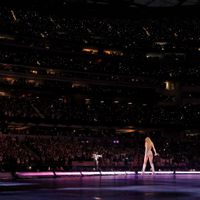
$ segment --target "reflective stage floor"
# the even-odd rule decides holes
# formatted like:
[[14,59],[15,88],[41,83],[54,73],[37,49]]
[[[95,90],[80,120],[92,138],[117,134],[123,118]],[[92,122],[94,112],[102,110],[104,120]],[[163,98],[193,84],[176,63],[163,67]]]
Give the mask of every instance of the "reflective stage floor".
[[128,175],[106,176],[95,176],[73,177],[29,179],[8,181],[0,181],[0,199],[5,200],[120,200],[160,200],[160,199],[167,200],[169,199],[174,200],[200,200],[200,175],[154,175],[154,176],[146,174],[147,175]]

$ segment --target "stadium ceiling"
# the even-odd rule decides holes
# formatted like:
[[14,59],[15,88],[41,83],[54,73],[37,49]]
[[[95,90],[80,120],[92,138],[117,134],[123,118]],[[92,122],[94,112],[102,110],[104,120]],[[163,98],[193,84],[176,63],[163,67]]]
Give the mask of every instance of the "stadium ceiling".
[[92,6],[103,7],[101,6],[109,7],[113,7],[134,8],[170,8],[175,7],[173,8],[180,7],[198,7],[199,9],[200,4],[200,0],[27,0],[20,0],[16,1],[10,0],[0,0],[0,5],[14,5],[20,7],[24,7],[25,5],[32,6],[32,5],[37,6],[43,6],[43,5],[49,8],[49,7],[53,6],[57,7],[62,6],[66,7],[69,6],[81,6],[79,7],[86,6]]
[[[170,7],[187,6],[193,6],[200,5],[200,1],[198,0],[86,0],[86,3],[91,4],[96,4],[113,5],[125,5],[129,7]],[[74,1],[78,2],[76,0]]]

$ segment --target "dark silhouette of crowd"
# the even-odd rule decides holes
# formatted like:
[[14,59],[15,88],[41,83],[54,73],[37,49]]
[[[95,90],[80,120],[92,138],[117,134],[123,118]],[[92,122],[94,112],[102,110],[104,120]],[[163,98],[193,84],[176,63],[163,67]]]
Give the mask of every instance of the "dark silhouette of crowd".
[[[83,131],[75,129],[67,132],[64,130],[47,130],[33,127],[32,131],[15,131],[9,134],[12,135],[2,135],[0,138],[0,147],[1,171],[10,171],[10,157],[15,165],[15,170],[20,171],[56,171],[91,170],[95,170],[95,162],[92,157],[93,152],[97,152],[103,156],[99,159],[101,170],[131,170],[136,171],[141,170],[143,161],[144,139],[145,134],[138,133],[125,135],[113,133],[105,130],[94,134],[90,129]],[[184,132],[182,137],[162,135],[159,132],[152,135],[156,144],[159,156],[154,158],[155,165],[157,171],[170,170],[199,170],[200,162],[198,157],[199,153],[199,135],[192,132]],[[35,131],[40,131],[41,135],[36,135]],[[57,135],[50,135],[52,131],[53,134],[57,133]]]

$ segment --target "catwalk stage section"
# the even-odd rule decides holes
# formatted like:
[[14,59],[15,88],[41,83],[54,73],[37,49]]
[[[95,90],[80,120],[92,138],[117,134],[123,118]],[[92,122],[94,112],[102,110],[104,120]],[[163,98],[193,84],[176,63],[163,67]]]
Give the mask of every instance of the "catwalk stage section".
[[200,174],[160,174],[152,175],[147,173],[144,175],[139,174],[135,175],[118,175],[96,176],[73,176],[53,178],[32,178],[12,180],[4,180],[0,182],[0,194],[3,200],[11,200],[26,199],[33,200],[37,199],[44,200],[57,200],[61,199],[74,200],[120,200],[118,199],[129,200],[137,199],[144,200],[161,200],[159,199],[168,200],[200,200]]

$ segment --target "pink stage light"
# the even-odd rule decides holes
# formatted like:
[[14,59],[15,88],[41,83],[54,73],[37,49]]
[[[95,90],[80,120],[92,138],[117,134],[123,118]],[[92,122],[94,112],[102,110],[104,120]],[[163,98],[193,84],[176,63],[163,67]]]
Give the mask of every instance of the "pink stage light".
[[[108,175],[137,175],[135,174],[141,175],[142,173],[142,171],[138,171],[137,173],[134,171],[91,171],[73,172],[54,172],[56,173],[51,172],[47,171],[49,172],[17,172],[16,174],[17,176],[22,178],[35,177],[54,177],[55,175],[58,176],[98,176],[103,175],[101,176]],[[200,171],[155,171],[155,174],[160,175],[176,175],[181,174],[196,175],[200,174]],[[149,171],[146,171],[145,174],[150,174],[153,172]]]
[[52,176],[53,178],[54,174],[53,172],[17,172],[16,175],[20,177],[32,177],[45,176],[49,176],[47,177]]
[[115,173],[114,171],[115,175],[126,175],[126,172],[124,171],[115,171]]
[[55,175],[58,176],[81,176],[81,172],[55,172]]
[[[155,171],[155,174],[174,174],[174,172],[172,171]],[[144,174],[152,174],[152,172],[151,171],[148,171],[144,172]],[[142,171],[138,171],[138,174],[142,174]]]
[[176,171],[175,174],[200,174],[200,171]]

